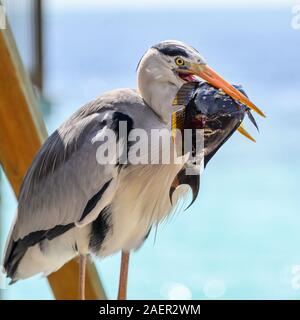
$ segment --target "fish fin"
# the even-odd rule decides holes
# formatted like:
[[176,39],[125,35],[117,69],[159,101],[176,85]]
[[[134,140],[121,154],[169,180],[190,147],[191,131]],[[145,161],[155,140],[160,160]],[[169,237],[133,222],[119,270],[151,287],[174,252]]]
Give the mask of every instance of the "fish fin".
[[256,128],[259,133],[259,129],[257,123],[255,119],[250,111],[250,109],[247,113],[249,119]]
[[182,169],[175,178],[170,188],[169,193],[169,197],[172,205],[172,197],[174,192],[178,186],[184,184],[189,185],[192,191],[193,198],[191,202],[187,208],[186,207],[185,211],[193,204],[197,197],[199,192],[200,186],[200,176],[199,174],[195,175],[186,175],[185,170],[186,169]]

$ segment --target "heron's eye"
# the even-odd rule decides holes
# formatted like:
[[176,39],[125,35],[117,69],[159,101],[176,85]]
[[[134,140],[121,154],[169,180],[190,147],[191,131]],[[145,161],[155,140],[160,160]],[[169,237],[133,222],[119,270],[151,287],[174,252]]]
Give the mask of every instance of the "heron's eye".
[[181,58],[177,58],[176,57],[175,62],[178,66],[183,66],[185,63],[183,59]]

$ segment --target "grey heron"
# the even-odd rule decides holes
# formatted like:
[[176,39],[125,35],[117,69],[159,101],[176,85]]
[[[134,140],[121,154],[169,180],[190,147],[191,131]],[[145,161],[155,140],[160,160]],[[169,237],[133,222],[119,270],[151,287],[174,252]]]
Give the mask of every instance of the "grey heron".
[[[127,276],[130,251],[140,247],[149,234],[151,227],[166,218],[172,211],[180,199],[187,193],[187,189],[180,189],[170,202],[169,192],[182,169],[185,164],[143,164],[101,163],[97,160],[97,153],[104,142],[102,138],[109,130],[116,133],[118,146],[124,149],[124,141],[118,136],[121,122],[125,122],[128,135],[133,129],[140,128],[148,132],[154,129],[172,129],[173,102],[180,88],[198,76],[213,86],[221,89],[231,97],[263,116],[265,115],[243,94],[227,82],[207,65],[204,59],[196,49],[179,41],[167,40],[150,47],[139,62],[137,70],[137,89],[120,89],[108,92],[88,103],[78,110],[49,137],[40,149],[26,175],[21,189],[16,217],[7,241],[4,260],[4,268],[7,275],[13,282],[41,273],[47,275],[57,270],[75,256],[80,255],[81,279],[81,297],[84,298],[84,268],[86,255],[91,253],[102,258],[122,250],[122,260],[120,278],[119,299],[125,299]],[[134,144],[127,142],[125,152],[130,153]]]

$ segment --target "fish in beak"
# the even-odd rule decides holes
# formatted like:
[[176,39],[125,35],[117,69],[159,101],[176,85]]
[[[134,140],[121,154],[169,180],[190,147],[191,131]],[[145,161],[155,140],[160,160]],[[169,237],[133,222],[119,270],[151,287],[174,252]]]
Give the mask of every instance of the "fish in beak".
[[257,107],[240,91],[225,80],[216,72],[206,64],[202,64],[190,63],[186,68],[185,72],[195,75],[206,81],[211,85],[218,89],[221,89],[233,99],[243,104],[263,117],[266,117],[263,111],[262,111]]
[[[243,97],[243,102],[231,97],[215,87],[205,82],[185,83],[177,94],[176,103],[185,105],[184,114],[184,119],[180,129],[202,129],[204,140],[204,167],[226,141],[230,138],[233,133],[237,130],[252,141],[256,140],[241,126],[246,114],[249,119],[258,130],[256,122],[251,112],[251,108],[247,106],[245,102],[249,100],[241,86],[230,85],[232,93],[236,91]],[[199,177],[200,171],[195,175],[186,175],[186,168],[183,168],[176,177],[173,182],[169,194],[171,200],[174,190],[181,184],[187,184],[191,187],[193,194],[193,199],[192,204],[196,198],[199,190],[200,179]],[[196,151],[196,146],[192,148]]]
[[[188,104],[185,110],[185,119],[184,128],[200,129],[204,129],[204,164],[205,166],[212,157],[223,144],[230,138],[233,133],[237,130],[249,139],[255,142],[255,140],[245,129],[242,124],[245,114],[258,130],[257,124],[251,112],[251,109],[245,105],[245,104],[233,99],[228,95],[217,89],[205,82],[199,82],[194,90],[194,94],[193,97]],[[232,85],[232,88],[239,92],[248,100],[248,98],[241,86],[236,85]]]

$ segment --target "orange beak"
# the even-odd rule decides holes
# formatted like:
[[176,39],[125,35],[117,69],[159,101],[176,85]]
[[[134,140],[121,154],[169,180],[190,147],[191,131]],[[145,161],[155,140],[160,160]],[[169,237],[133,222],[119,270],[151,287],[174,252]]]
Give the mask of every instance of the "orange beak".
[[242,103],[260,115],[266,117],[264,113],[257,107],[244,95],[225,80],[212,69],[208,66],[204,64],[194,64],[192,63],[189,68],[189,72],[195,75],[200,77],[216,88],[221,89],[232,98]]

